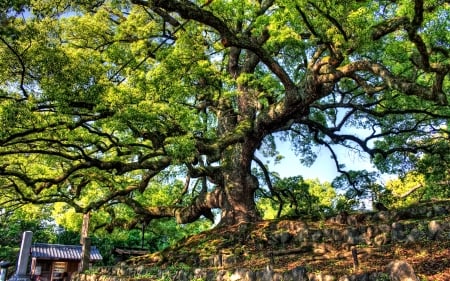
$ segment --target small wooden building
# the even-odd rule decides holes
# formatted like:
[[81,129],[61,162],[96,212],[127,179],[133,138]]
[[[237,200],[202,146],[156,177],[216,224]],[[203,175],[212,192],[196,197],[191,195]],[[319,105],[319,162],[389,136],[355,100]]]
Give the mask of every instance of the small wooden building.
[[[80,265],[82,254],[82,246],[78,245],[68,245],[50,244],[38,243],[31,246],[31,273],[35,276],[39,276],[39,280],[44,281],[65,281],[70,280],[71,274],[77,271]],[[102,260],[102,256],[96,247],[92,246],[91,248],[90,259],[91,264]]]

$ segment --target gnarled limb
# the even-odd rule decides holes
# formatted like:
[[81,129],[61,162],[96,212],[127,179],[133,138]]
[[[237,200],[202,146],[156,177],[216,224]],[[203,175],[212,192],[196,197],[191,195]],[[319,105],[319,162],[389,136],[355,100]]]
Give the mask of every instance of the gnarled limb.
[[129,197],[120,197],[119,201],[126,204],[132,208],[137,215],[145,217],[147,220],[152,219],[168,217],[174,217],[178,223],[182,224],[196,221],[202,215],[212,221],[215,221],[211,211],[212,208],[220,208],[223,204],[223,193],[218,189],[211,192],[201,194],[192,201],[189,206],[168,206],[146,207]]
[[[358,72],[366,71],[382,78],[388,87],[399,91],[407,95],[413,95],[426,100],[434,101],[441,105],[448,105],[448,100],[442,88],[434,87],[426,87],[397,76],[394,76],[387,68],[380,64],[366,60],[362,60],[353,62],[338,68],[334,72],[317,76],[317,81],[322,84],[329,83],[333,83],[344,77],[348,77],[353,75]],[[440,77],[434,85],[439,85]]]

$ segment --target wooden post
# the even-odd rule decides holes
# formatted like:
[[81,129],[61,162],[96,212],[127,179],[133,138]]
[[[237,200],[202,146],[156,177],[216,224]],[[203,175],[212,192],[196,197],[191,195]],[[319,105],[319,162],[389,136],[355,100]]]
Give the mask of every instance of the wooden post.
[[359,263],[358,258],[357,254],[358,255],[356,247],[352,247],[351,252],[352,250],[352,254],[354,267],[355,270],[359,268]]

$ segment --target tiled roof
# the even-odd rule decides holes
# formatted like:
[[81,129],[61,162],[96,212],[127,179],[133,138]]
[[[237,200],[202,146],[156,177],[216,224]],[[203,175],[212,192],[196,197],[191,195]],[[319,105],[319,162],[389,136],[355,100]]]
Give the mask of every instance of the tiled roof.
[[[81,260],[82,246],[76,245],[67,245],[51,244],[37,243],[32,245],[31,250],[31,256],[41,259],[52,259],[75,260]],[[90,261],[98,261],[102,260],[102,256],[97,248],[91,245]]]

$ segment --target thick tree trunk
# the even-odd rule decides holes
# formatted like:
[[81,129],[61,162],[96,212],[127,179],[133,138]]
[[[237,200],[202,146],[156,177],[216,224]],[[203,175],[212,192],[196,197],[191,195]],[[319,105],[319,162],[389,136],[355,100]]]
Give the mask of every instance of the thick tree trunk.
[[238,175],[229,175],[225,189],[226,198],[225,205],[222,210],[222,214],[220,224],[229,225],[241,223],[253,222],[260,219],[254,200],[254,193],[256,186],[254,182],[255,180],[253,176],[242,172],[238,172]]
[[261,219],[256,208],[254,197],[255,192],[258,187],[258,182],[255,176],[251,175],[251,164],[254,151],[252,143],[245,142],[244,143],[237,145],[230,151],[226,151],[226,161],[224,164],[224,170],[223,175],[224,197],[220,225],[229,225],[241,223],[253,222]]

